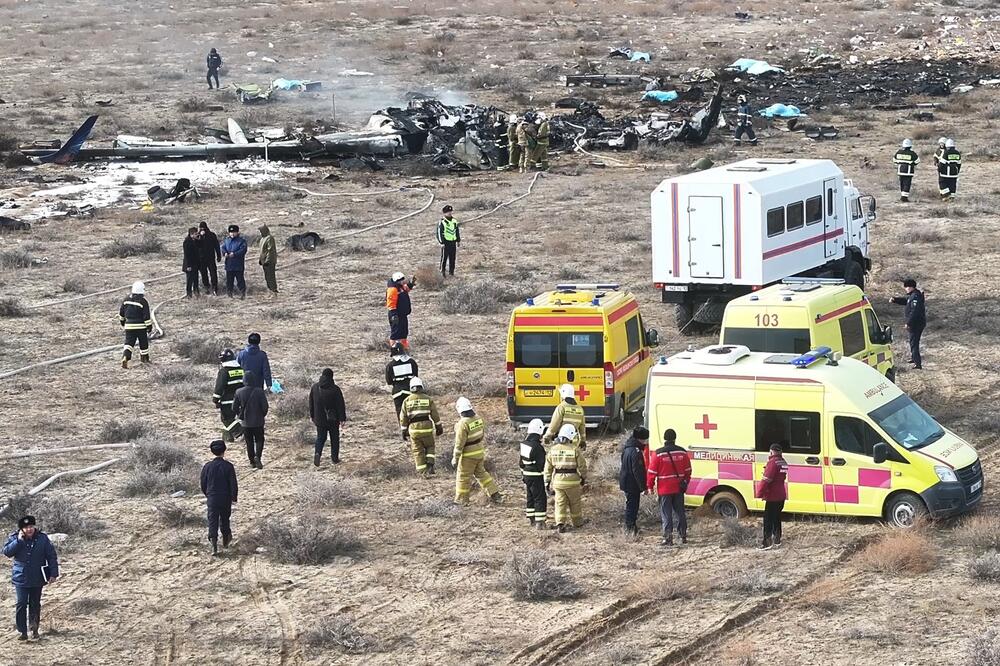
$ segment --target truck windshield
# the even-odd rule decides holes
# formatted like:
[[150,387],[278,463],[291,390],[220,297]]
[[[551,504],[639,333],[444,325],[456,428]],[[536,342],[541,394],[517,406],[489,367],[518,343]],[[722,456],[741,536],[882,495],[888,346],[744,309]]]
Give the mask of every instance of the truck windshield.
[[775,329],[753,328],[731,328],[727,327],[724,334],[723,345],[744,345],[752,351],[759,352],[803,354],[810,351],[810,335],[808,329]]
[[936,441],[945,435],[944,431],[938,423],[918,405],[905,395],[901,395],[883,406],[868,413],[872,420],[879,426],[898,444],[909,450],[917,449]]

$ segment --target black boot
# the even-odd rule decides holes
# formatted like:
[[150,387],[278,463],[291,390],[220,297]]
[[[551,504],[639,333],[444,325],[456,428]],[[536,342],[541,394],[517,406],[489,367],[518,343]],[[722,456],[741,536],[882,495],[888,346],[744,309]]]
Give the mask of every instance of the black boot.
[[223,535],[222,540],[222,546],[224,549],[228,548],[232,540],[232,536],[231,534],[229,535]]
[[430,477],[431,476],[435,475],[434,464],[429,462],[427,465],[427,473]]
[[319,453],[315,453],[313,458],[314,466],[318,467],[320,466],[321,456]]
[[215,538],[214,539],[210,539],[210,541],[212,548],[212,553],[211,553],[213,557],[218,555],[218,540],[219,539]]
[[259,456],[254,459],[254,466],[258,469],[263,469],[263,465],[262,464],[261,459]]

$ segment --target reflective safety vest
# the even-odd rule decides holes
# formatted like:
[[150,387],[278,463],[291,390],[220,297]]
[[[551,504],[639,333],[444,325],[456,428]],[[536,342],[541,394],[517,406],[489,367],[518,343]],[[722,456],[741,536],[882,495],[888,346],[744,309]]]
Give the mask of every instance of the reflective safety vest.
[[411,393],[403,403],[400,412],[400,423],[401,427],[407,428],[411,436],[431,433],[433,434],[438,417],[436,407],[430,397],[422,393]]
[[402,395],[410,395],[409,384],[412,378],[418,376],[418,366],[416,361],[408,356],[394,356],[392,360],[387,364],[385,376],[386,378],[386,383],[392,387],[392,396],[394,399]]
[[585,478],[587,473],[586,461],[580,449],[571,443],[560,443],[552,447],[547,454],[544,470],[544,477],[546,484],[558,489],[579,486]]
[[939,160],[939,174],[945,177],[952,178],[958,178],[962,163],[961,153],[956,149],[950,148],[945,150]]
[[575,426],[578,434],[573,444],[586,444],[586,422],[584,408],[577,404],[569,404],[565,400],[556,407],[553,413],[545,438],[548,441],[552,441],[557,437],[562,425],[568,423]]
[[225,362],[220,368],[217,376],[213,400],[217,403],[223,405],[232,405],[236,391],[243,386],[244,380],[244,371],[235,360]]
[[459,240],[459,225],[457,220],[453,218],[449,220],[448,218],[442,218],[438,227],[437,239],[439,243],[450,242],[455,242]]
[[535,434],[530,434],[527,439],[520,444],[520,460],[519,464],[524,480],[534,477],[542,477],[544,470],[545,460],[546,454],[539,435]]
[[455,437],[454,457],[458,458],[462,457],[469,458],[483,458],[485,454],[484,440],[485,436],[485,423],[483,419],[477,416],[463,417],[455,424],[456,439]]
[[894,154],[893,161],[897,166],[897,175],[904,176],[913,176],[915,173],[915,167],[919,162],[919,158],[915,152],[911,149],[901,149]]

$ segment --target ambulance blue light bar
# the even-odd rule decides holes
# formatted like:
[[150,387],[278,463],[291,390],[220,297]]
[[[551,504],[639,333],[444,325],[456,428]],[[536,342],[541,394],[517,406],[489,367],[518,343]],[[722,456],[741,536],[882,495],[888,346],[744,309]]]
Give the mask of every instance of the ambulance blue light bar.
[[832,353],[832,349],[827,346],[822,346],[803,354],[796,358],[792,359],[789,363],[794,366],[801,368],[805,368],[819,360],[824,358],[828,358]]

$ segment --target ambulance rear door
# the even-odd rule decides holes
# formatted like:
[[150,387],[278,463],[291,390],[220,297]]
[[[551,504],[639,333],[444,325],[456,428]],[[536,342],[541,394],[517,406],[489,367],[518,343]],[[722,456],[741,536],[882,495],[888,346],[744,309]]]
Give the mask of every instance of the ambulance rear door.
[[538,330],[515,330],[513,343],[514,361],[515,404],[519,407],[552,408],[558,403],[558,387],[561,383],[561,373],[559,365],[559,333],[550,331]]
[[559,332],[559,358],[562,383],[567,383],[573,386],[577,403],[585,408],[599,408],[603,410],[605,402],[605,385],[604,364],[605,334],[603,330],[571,330]]

